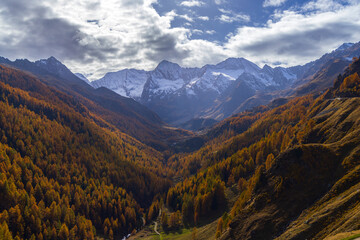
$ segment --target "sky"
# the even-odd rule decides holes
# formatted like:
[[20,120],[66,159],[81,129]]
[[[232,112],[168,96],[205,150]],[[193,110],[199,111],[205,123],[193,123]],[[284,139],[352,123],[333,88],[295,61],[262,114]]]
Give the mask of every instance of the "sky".
[[11,60],[27,58],[32,61],[53,56],[65,64],[71,71],[83,73],[91,80],[99,79],[107,72],[130,68],[153,70],[161,60],[171,61],[185,67],[200,67],[206,64],[214,64],[231,57],[243,57],[257,64],[261,67],[265,64],[272,66],[292,66],[307,63],[335,49],[343,42],[360,42],[360,0],[148,0],[32,0],[30,5],[28,0],[0,0],[0,55]]

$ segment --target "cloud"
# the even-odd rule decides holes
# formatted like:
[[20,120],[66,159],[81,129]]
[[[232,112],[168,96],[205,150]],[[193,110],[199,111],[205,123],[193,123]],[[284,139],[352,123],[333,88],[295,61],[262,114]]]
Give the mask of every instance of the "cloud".
[[226,3],[226,0],[214,0],[215,4],[220,5]]
[[199,7],[203,5],[205,5],[205,3],[201,1],[195,0],[187,0],[189,1],[184,1],[180,3],[181,6],[190,7]]
[[249,15],[236,13],[230,10],[221,9],[220,7],[219,11],[224,14],[221,14],[217,19],[221,22],[225,23],[242,22],[248,22],[250,21],[250,17]]
[[171,11],[166,13],[165,16],[168,17],[168,18],[171,22],[174,18],[180,16],[175,12],[177,11],[173,10]]
[[193,22],[194,21],[191,17],[186,14],[184,15],[178,15],[178,17],[182,18],[189,22]]
[[227,23],[238,22],[242,22],[242,21],[246,22],[250,21],[250,17],[247,15],[235,14],[237,15],[229,15],[231,16],[223,14],[217,19],[220,20],[222,22]]
[[209,21],[209,17],[207,16],[199,16],[198,19],[205,21]]
[[231,10],[227,10],[222,8],[217,9],[222,13],[227,14],[232,14],[232,11]]
[[263,3],[263,7],[276,7],[280,6],[286,2],[288,0],[265,0]]
[[319,0],[317,1],[311,1],[304,5],[303,10],[308,11],[316,11],[320,12],[331,11],[335,11],[340,9],[344,6],[337,1],[331,0]]
[[[297,10],[289,10],[276,13],[273,19],[268,21],[264,26],[258,27],[241,27],[237,29],[236,33],[232,34],[224,47],[229,50],[260,63],[265,62],[269,63],[282,62],[283,65],[288,66],[306,63],[339,46],[344,42],[358,42],[360,38],[360,5],[359,3],[342,7],[332,11],[312,11],[308,12],[308,4]],[[321,1],[315,1],[310,4],[318,6]]]
[[228,57],[222,46],[220,44],[200,39],[194,39],[196,40],[187,41],[181,44],[181,48],[188,49],[191,54],[186,58],[184,58],[181,65],[189,67],[193,67],[196,66],[201,67],[206,64],[215,64],[222,61]]
[[210,35],[212,35],[216,33],[216,31],[214,30],[208,30],[204,32]]
[[204,32],[201,30],[197,29],[193,29],[192,32],[193,33],[199,35],[203,34]]
[[172,21],[176,18],[180,18],[184,19],[189,22],[194,22],[194,19],[190,17],[190,16],[186,14],[182,15],[181,14],[177,14],[175,10],[173,10],[169,12],[164,15],[169,18],[170,21]]
[[180,18],[184,19],[189,22],[194,22],[194,19],[189,16],[190,15],[185,14],[181,15],[182,14],[177,14],[175,10],[173,10],[169,12],[164,15],[169,18],[170,21],[172,21],[176,18]]
[[[89,56],[101,60],[106,58],[107,53],[115,52],[117,51],[108,40],[100,37],[97,39],[81,30],[79,25],[72,23],[65,19],[52,17],[52,10],[39,4],[39,1],[35,0],[32,4],[28,4],[26,0],[4,0],[0,8],[0,20],[2,23],[0,27],[0,48],[4,55],[11,57],[16,56],[24,52],[34,58],[48,57],[52,55],[58,55],[60,59],[68,58],[90,62]],[[89,22],[91,25],[93,22]]]

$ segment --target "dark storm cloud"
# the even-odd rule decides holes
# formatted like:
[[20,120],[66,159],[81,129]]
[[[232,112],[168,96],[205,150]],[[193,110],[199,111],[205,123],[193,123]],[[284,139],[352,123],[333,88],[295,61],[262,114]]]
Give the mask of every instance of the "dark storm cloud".
[[156,50],[160,51],[169,51],[174,49],[176,45],[176,37],[170,34],[163,34],[160,29],[154,28],[156,29],[152,29],[146,33],[143,37],[146,47]]
[[190,55],[190,51],[184,49],[180,49],[176,47],[176,42],[174,38],[170,35],[161,35],[163,36],[159,36],[154,39],[147,42],[147,44],[149,47],[145,52],[147,59],[156,60],[154,61],[158,62],[165,59],[167,60],[174,61],[180,61],[186,58]]
[[54,15],[50,9],[40,5],[39,1],[33,1],[30,5],[27,0],[3,0],[1,6],[1,16],[6,23],[10,24],[15,31],[8,32],[6,36],[0,36],[1,41],[0,44],[1,55],[9,57],[25,56],[36,59],[53,55],[63,60],[69,59],[90,62],[94,60],[106,60],[107,54],[116,52],[118,50],[113,48],[110,42],[105,39],[97,39],[82,32],[76,24],[73,24],[64,19],[51,17]]
[[262,39],[259,40],[247,45],[242,49],[240,47],[238,48],[254,55],[265,54],[270,53],[278,55],[287,55],[304,57],[313,55],[320,50],[319,45],[323,45],[329,42],[340,41],[347,39],[351,37],[351,33],[354,29],[358,29],[360,31],[359,27],[355,25],[347,23],[335,23],[328,26],[324,26],[316,29],[303,31],[299,31],[295,33],[287,34],[289,33],[274,35],[274,36]]
[[152,59],[158,61],[165,60],[163,59],[172,60],[181,60],[189,56],[190,52],[183,49],[177,48],[177,40],[175,34],[164,33],[158,28],[149,29],[145,35],[143,35],[143,38],[146,49],[147,49],[145,53],[148,59]]
[[327,1],[326,8],[315,11],[308,12],[306,6],[297,10],[277,12],[275,16],[262,26],[254,27],[240,27],[235,34],[229,36],[226,46],[229,49],[259,64],[265,64],[277,65],[280,61],[282,66],[292,66],[306,63],[320,57],[324,54],[336,48],[345,42],[358,42],[360,39],[360,18],[358,13],[360,9],[360,5],[356,4],[339,8],[335,10],[328,10],[331,1],[324,0],[320,2],[324,5],[324,1]]

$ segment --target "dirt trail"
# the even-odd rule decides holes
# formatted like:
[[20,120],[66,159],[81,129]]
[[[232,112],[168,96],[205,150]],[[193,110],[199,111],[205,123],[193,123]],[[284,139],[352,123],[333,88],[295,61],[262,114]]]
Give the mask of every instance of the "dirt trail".
[[[155,226],[154,227],[154,231],[160,236],[162,235],[157,231],[157,227],[158,225],[157,221],[154,221]],[[159,211],[158,220],[161,216],[161,208]]]
[[153,222],[155,223],[154,230],[159,236],[161,234],[157,231],[157,227],[158,223],[157,222]]

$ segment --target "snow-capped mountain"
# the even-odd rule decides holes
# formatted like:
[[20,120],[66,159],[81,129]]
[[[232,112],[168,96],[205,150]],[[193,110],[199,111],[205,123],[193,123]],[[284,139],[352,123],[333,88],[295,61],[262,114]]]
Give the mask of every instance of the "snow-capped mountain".
[[[220,94],[226,90],[238,77],[245,73],[256,75],[260,81],[264,82],[268,81],[260,76],[261,69],[256,65],[245,59],[241,58],[230,58],[216,65],[208,65],[204,66],[201,70],[202,74],[198,77],[191,80],[186,86],[187,93],[193,95],[197,92],[202,91],[212,91],[216,94]],[[254,85],[258,85],[255,82]]]
[[256,80],[247,83],[256,90],[262,89],[271,86],[281,86],[297,78],[292,72],[282,68],[277,68],[273,69],[268,66],[264,69],[259,68],[257,65],[243,58],[230,58],[216,65],[207,65],[201,68],[181,68],[178,64],[167,61],[163,61],[152,71],[147,72],[141,70],[127,69],[116,72],[107,73],[104,77],[91,83],[96,88],[103,86],[108,88],[116,92],[121,95],[133,98],[138,100],[142,95],[142,101],[147,102],[158,97],[164,98],[165,96],[174,94],[179,95],[185,94],[190,95],[195,95],[200,92],[210,91],[220,95],[223,92],[243,74],[253,75]]
[[174,94],[178,96],[185,94],[189,96],[195,96],[202,93],[209,92],[216,95],[220,95],[237,80],[240,76],[250,75],[254,77],[253,80],[247,82],[247,84],[255,90],[260,90],[270,86],[275,86],[280,87],[296,79],[296,75],[289,71],[283,68],[277,68],[273,69],[269,66],[266,68],[271,68],[271,71],[267,71],[262,69],[255,64],[243,58],[230,58],[216,65],[207,65],[201,68],[182,68],[177,64],[166,61],[161,62],[155,70],[150,72],[150,76],[146,85],[148,89],[144,89],[145,94],[142,99],[143,100],[148,102],[157,97],[166,98],[165,95]]
[[96,88],[102,87],[102,86],[114,91],[120,95],[132,98],[136,100],[139,100],[142,94],[144,86],[149,76],[148,72],[142,70],[130,69],[126,69],[116,72],[111,72],[107,73],[104,77],[98,80],[91,82],[91,85]]
[[[237,100],[242,101],[260,91],[283,89],[293,83],[297,78],[296,74],[287,69],[278,67],[274,68],[266,66],[262,69],[255,64],[243,58],[230,58],[215,65],[206,65],[201,68],[181,68],[179,65],[165,61],[161,62],[155,70],[149,73],[149,77],[144,87],[141,102],[159,114],[164,120],[174,124],[178,124],[182,122],[187,121],[194,117],[202,117],[207,116],[208,109],[218,106],[217,102],[223,102],[228,100],[230,96],[236,99],[236,103],[227,104],[226,111],[211,117],[219,120],[232,114],[239,104]],[[240,97],[233,97],[240,94]],[[242,91],[246,88],[246,92]],[[239,88],[237,91],[232,91]]]
[[250,90],[251,94],[268,89],[282,89],[297,79],[296,74],[285,68],[265,66],[262,69],[255,64],[243,58],[230,58],[215,65],[206,65],[201,68],[184,68],[175,63],[163,60],[153,71],[146,71],[131,69],[127,69],[116,72],[107,73],[104,77],[90,83],[94,88],[106,87],[121,95],[133,98],[139,101],[160,115],[166,121],[173,123],[178,123],[187,121],[211,106],[217,98],[221,97],[234,87],[239,85],[239,81],[243,82],[241,86],[246,85]]
[[183,88],[192,79],[199,75],[199,68],[181,68],[178,64],[163,60],[153,71],[149,72],[149,77],[145,86],[142,96],[142,100],[146,102],[158,97],[163,98],[169,95],[175,94]]

